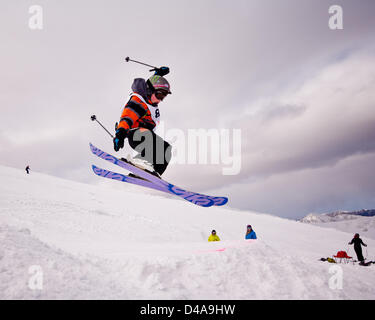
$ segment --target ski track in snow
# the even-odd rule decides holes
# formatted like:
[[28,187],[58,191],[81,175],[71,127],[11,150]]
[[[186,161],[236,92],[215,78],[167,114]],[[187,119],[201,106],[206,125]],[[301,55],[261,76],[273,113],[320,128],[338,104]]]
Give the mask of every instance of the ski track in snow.
[[[375,276],[373,271],[375,266],[366,267],[350,264],[339,264],[343,272],[343,290],[329,289],[330,268],[335,265],[318,261],[321,257],[331,256],[340,250],[347,250],[352,234],[300,223],[264,214],[235,210],[228,208],[200,208],[181,200],[143,194],[141,188],[138,194],[115,189],[117,181],[109,182],[108,187],[88,185],[32,172],[28,176],[21,170],[0,166],[0,299],[374,299]],[[31,276],[28,269],[34,265],[40,266],[43,272],[43,290],[30,290],[29,283]],[[244,230],[249,223],[253,225],[259,240],[244,240]],[[208,244],[207,239],[212,229],[216,229],[222,241]],[[363,238],[368,245],[369,260],[374,260],[373,251],[375,240]],[[349,255],[355,254],[351,246]]]

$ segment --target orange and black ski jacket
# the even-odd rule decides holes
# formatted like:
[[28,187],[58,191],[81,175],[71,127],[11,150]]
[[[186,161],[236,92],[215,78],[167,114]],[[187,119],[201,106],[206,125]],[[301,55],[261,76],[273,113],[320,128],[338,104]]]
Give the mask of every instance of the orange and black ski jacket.
[[149,129],[154,130],[157,125],[160,121],[160,114],[159,109],[157,104],[151,104],[149,97],[151,95],[149,90],[144,79],[138,78],[134,80],[132,87],[133,92],[129,100],[126,104],[122,112],[118,128],[123,128],[127,130],[140,127]]

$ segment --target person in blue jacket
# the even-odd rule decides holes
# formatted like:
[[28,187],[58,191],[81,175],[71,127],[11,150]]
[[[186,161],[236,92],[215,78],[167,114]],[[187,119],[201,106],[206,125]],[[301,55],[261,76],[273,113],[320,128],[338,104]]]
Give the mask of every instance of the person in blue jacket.
[[247,227],[247,231],[245,237],[245,239],[257,239],[256,234],[252,228],[251,225],[248,225]]

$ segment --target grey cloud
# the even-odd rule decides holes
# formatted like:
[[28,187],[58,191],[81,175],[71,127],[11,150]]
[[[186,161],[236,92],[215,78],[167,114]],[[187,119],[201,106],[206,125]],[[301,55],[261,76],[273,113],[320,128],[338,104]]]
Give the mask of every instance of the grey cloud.
[[266,212],[295,219],[300,218],[311,212],[328,212],[341,209],[346,210],[357,208],[373,208],[375,201],[375,170],[373,170],[375,161],[375,153],[364,155],[358,155],[347,158],[331,166],[277,174],[264,179],[258,180],[242,185],[233,185],[227,191],[230,199],[239,207],[243,209],[250,208],[257,211]]
[[305,111],[306,113],[307,108],[306,106],[290,105],[281,105],[283,106],[277,105],[278,106],[272,105],[271,108],[267,108],[267,109],[262,116],[263,118],[263,122],[275,121],[281,118],[295,118],[301,116]]
[[[321,76],[312,79],[294,93],[281,94],[283,100],[286,96],[292,100],[296,97],[301,96],[302,103],[309,106],[300,109],[296,107],[288,108],[281,102],[279,108],[264,106],[265,110],[260,111],[254,115],[245,117],[239,121],[232,123],[233,127],[243,128],[245,165],[244,176],[251,174],[271,174],[285,171],[329,165],[353,154],[371,152],[375,150],[375,117],[373,112],[375,83],[372,73],[375,68],[375,58],[366,56],[366,62],[360,63],[363,56],[359,54],[351,57],[332,68],[331,65],[321,72]],[[358,75],[352,74],[350,80],[340,79],[341,74],[337,74],[335,81],[321,85],[323,78],[339,70],[345,73],[345,68],[349,72],[353,67],[353,63],[358,70]],[[307,96],[300,92],[309,91]],[[292,114],[296,117],[281,116]],[[264,119],[270,119],[274,121],[265,122]]]

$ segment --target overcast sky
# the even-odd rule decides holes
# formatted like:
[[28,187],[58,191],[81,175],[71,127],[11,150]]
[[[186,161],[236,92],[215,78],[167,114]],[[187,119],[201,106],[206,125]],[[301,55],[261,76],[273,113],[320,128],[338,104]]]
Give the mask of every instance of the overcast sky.
[[[2,0],[0,4],[0,108],[0,164],[23,169],[28,164],[32,170],[88,183],[103,183],[126,190],[127,186],[115,181],[105,181],[91,173],[91,163],[110,169],[117,169],[92,156],[87,143],[92,142],[107,151],[114,152],[111,138],[89,118],[93,114],[112,131],[119,118],[134,78],[150,76],[149,68],[125,61],[125,56],[157,66],[168,65],[172,72],[167,76],[173,93],[160,105],[161,117],[166,131],[179,130],[187,135],[193,129],[241,130],[241,171],[235,175],[222,175],[225,164],[171,164],[164,175],[165,179],[197,192],[210,192],[214,195],[228,195],[230,207],[259,211],[290,218],[299,218],[311,212],[375,208],[375,1],[254,0],[156,1],[71,1],[67,0],[21,1]],[[329,29],[330,5],[340,5],[343,10],[343,30]],[[29,27],[31,5],[39,5],[43,10],[43,28],[34,30]]]

